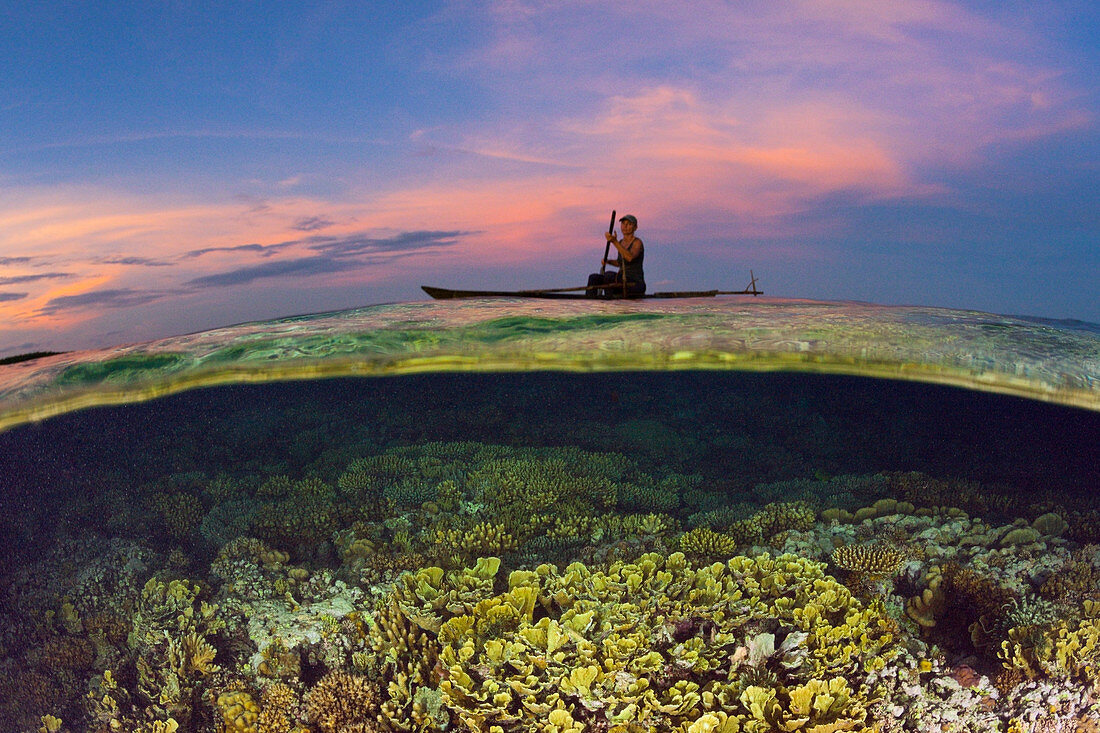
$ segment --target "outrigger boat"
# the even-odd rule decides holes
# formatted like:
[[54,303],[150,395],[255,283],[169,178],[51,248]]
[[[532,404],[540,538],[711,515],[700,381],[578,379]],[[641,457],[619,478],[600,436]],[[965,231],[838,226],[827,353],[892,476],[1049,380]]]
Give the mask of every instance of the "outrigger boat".
[[[615,283],[565,288],[506,291],[455,290],[422,285],[423,290],[434,299],[488,298],[497,297],[559,299],[586,299],[594,297],[600,299],[660,299],[713,297],[721,295],[760,295],[764,292],[757,289],[755,276],[750,269],[750,284],[746,289],[737,291],[727,291],[719,290],[659,292],[636,295],[628,294],[625,279]],[[605,246],[601,275],[605,270],[610,248],[610,239]],[[612,235],[616,221],[616,211],[612,210],[608,233]],[[597,291],[594,296],[588,291]]]
[[646,293],[641,295],[626,295],[618,293],[616,285],[585,286],[566,288],[510,291],[460,290],[422,286],[423,290],[434,299],[489,298],[498,297],[558,299],[588,299],[592,297],[585,291],[594,290],[606,291],[595,297],[602,300],[641,299],[701,298],[725,295],[762,295],[764,291],[757,289],[755,276],[750,271],[751,283],[745,290],[726,290],[680,291]]

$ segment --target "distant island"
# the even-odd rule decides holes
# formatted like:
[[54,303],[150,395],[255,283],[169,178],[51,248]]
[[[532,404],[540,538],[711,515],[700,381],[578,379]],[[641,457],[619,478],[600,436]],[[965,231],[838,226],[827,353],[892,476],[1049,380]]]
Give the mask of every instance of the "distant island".
[[32,360],[42,357],[56,355],[64,352],[40,351],[42,352],[31,352],[3,358],[0,358],[0,366],[10,364]]

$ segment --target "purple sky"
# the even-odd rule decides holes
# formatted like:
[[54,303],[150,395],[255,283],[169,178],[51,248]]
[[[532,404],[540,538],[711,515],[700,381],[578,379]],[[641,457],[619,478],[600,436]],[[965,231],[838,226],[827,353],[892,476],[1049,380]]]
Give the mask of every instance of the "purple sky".
[[0,3],[0,35],[7,60],[0,67],[0,354],[113,345],[255,319],[420,298],[419,284],[492,289],[580,285],[598,265],[610,209],[638,216],[650,290],[743,288],[751,267],[768,295],[934,305],[1100,322],[1100,6],[1093,2],[670,2],[226,3]]

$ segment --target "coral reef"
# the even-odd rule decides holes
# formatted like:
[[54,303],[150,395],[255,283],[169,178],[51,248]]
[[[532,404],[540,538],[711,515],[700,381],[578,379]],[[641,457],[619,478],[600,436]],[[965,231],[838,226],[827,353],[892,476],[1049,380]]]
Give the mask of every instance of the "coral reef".
[[[143,513],[157,537],[65,543],[9,580],[0,609],[0,716],[24,730],[213,730],[225,733],[327,733],[339,731],[638,731],[1041,730],[1069,717],[1095,724],[1100,686],[1100,548],[1080,542],[1088,506],[1070,510],[1050,501],[989,498],[978,483],[940,480],[916,473],[842,475],[760,483],[699,473],[687,458],[703,448],[692,443],[668,471],[654,456],[674,448],[679,431],[642,421],[604,436],[607,454],[567,446],[521,447],[465,441],[381,445],[373,440],[326,450],[323,430],[293,441],[294,459],[252,465],[249,473],[179,472],[139,485],[148,496],[123,508],[104,526],[111,528]],[[786,455],[782,445],[758,457],[762,465]]]

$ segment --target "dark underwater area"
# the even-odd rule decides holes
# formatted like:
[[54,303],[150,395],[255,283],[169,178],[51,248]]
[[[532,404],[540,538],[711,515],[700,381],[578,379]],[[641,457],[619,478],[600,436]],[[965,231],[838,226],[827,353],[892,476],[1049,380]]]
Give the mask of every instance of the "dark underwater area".
[[[143,403],[83,410],[0,433],[0,615],[0,717],[11,730],[271,731],[472,730],[864,730],[876,715],[895,721],[879,730],[924,730],[928,720],[949,720],[957,730],[1025,730],[1028,719],[1093,716],[1100,670],[1100,414],[1031,400],[914,382],[810,374],[706,372],[566,374],[528,372],[292,381],[198,389]],[[634,573],[696,588],[765,571],[764,555],[805,557],[805,579],[792,569],[765,622],[683,591],[647,633],[666,665],[628,667],[652,695],[606,686],[634,708],[592,703],[605,672],[561,662],[568,685],[552,694],[534,683],[540,665],[484,659],[466,669],[459,649],[520,645],[545,618],[566,629],[583,602],[561,600],[573,562],[597,579]],[[832,593],[838,619],[878,613],[876,644],[826,654],[782,609]],[[957,681],[950,691],[892,701],[888,692],[934,679]],[[830,680],[838,701],[800,719],[799,704]],[[1076,635],[1083,650],[1070,660],[1039,639],[1044,634]],[[727,640],[713,659],[691,645],[695,639]],[[507,621],[480,623],[492,602],[507,609]],[[1047,691],[1080,693],[1052,713]],[[555,728],[531,728],[528,716],[551,715]],[[742,619],[728,628],[701,619],[707,614]],[[596,643],[577,625],[572,644]],[[901,660],[886,674],[874,658]],[[313,617],[317,633],[289,617]],[[523,668],[523,681],[498,680]],[[261,607],[271,629],[257,630]],[[899,710],[925,709],[923,721]]]

